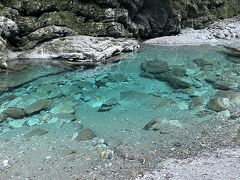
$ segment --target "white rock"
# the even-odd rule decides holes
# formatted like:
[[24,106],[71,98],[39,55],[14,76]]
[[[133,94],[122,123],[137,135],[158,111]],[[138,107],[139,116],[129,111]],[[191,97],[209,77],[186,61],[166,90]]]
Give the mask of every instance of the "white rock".
[[133,51],[139,48],[139,42],[135,40],[131,39],[127,39],[121,38],[117,39],[106,37],[98,37],[84,36],[78,35],[80,36],[71,36],[62,38],[58,38],[53,40],[49,42],[46,42],[38,46],[31,50],[25,51],[18,53],[12,54],[11,58],[25,58],[29,59],[33,58],[40,59],[55,59],[57,58],[62,59],[64,58],[73,60],[73,54],[77,61],[99,61],[104,60],[113,56],[120,53],[125,52]]

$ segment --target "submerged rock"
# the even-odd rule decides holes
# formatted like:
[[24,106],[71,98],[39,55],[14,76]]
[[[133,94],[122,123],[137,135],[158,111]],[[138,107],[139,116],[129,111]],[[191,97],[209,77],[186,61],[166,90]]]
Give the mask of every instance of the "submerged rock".
[[58,113],[65,114],[73,114],[75,111],[74,107],[71,105],[66,103],[62,103],[60,104],[59,104],[52,108],[50,112],[54,114],[60,114]]
[[25,138],[30,138],[34,136],[42,136],[48,133],[48,131],[47,130],[38,128],[39,129],[36,129],[32,130],[24,135]]
[[155,74],[164,73],[168,71],[169,71],[169,67],[167,62],[166,61],[158,60],[149,60],[151,61],[147,61],[142,64],[142,69],[146,72],[147,72],[151,74]]
[[13,107],[9,107],[11,108],[8,108],[4,111],[3,112],[6,116],[12,118],[16,119],[20,119],[24,118],[26,114],[25,113],[23,109]]
[[103,103],[99,109],[98,110],[99,112],[103,112],[110,111],[116,106],[119,104],[116,98],[113,98],[109,99],[104,102]]
[[193,97],[190,104],[190,109],[194,109],[203,105],[203,102],[201,97]]
[[145,125],[143,129],[146,130],[158,131],[162,134],[166,134],[170,133],[176,129],[181,128],[182,126],[182,124],[177,120],[167,120],[165,119],[163,120],[159,118],[155,118],[150,121],[150,122]]
[[195,64],[200,67],[211,66],[213,65],[213,62],[207,60],[202,58],[198,58],[193,60],[195,62],[193,63],[197,63]]
[[24,110],[27,115],[31,115],[39,113],[40,111],[49,109],[52,103],[52,101],[47,99],[41,99],[26,107],[25,110]]
[[210,100],[207,105],[208,109],[218,112],[220,112],[226,110],[226,107],[222,99],[220,98],[214,98]]
[[186,69],[180,68],[181,67],[176,67],[170,68],[167,62],[166,61],[158,60],[152,60],[142,63],[141,68],[144,72],[139,75],[145,77],[152,79],[158,79],[158,80],[167,82],[172,87],[176,89],[186,89],[192,87],[192,83],[193,83],[191,79],[187,77],[185,77],[186,73]]
[[25,119],[22,119],[18,120],[13,120],[8,122],[10,126],[12,126],[14,128],[19,128],[23,127],[27,120]]
[[7,118],[7,115],[3,114],[5,113],[0,113],[0,123],[4,122]]
[[83,130],[79,133],[78,134],[75,138],[75,140],[80,141],[85,141],[93,139],[93,138],[97,136],[95,134],[91,129],[87,128]]

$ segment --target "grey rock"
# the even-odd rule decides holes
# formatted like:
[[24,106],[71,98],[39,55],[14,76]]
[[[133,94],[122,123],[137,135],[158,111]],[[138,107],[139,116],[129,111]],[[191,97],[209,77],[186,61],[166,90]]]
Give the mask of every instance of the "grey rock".
[[4,122],[7,118],[7,117],[4,113],[0,113],[0,123]]
[[226,106],[224,104],[223,100],[220,98],[214,98],[210,100],[207,105],[208,109],[211,110],[218,112],[220,112],[226,110]]
[[83,130],[77,135],[77,138],[76,136],[75,140],[80,141],[85,141],[93,139],[93,138],[97,136],[95,134],[91,129],[87,128]]
[[169,71],[169,67],[167,62],[166,61],[158,60],[149,60],[151,61],[147,61],[142,64],[142,69],[146,72],[153,74],[165,73],[165,72]]
[[51,105],[52,101],[47,99],[41,99],[26,107],[24,110],[27,115],[31,115],[39,113],[40,111],[49,109]]
[[8,108],[2,112],[6,115],[6,116],[12,118],[17,119],[21,119],[25,117],[25,113],[23,109],[13,107],[9,107],[11,108]]

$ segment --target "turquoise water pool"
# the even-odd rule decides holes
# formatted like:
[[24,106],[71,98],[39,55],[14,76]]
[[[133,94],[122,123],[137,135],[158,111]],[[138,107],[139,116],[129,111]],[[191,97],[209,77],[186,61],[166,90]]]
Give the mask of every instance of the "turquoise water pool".
[[[117,154],[117,147],[121,146],[134,154],[141,155],[144,151],[144,157],[155,166],[162,158],[171,157],[186,157],[197,152],[201,149],[205,149],[208,144],[213,148],[225,143],[223,139],[228,137],[229,130],[222,127],[228,127],[230,122],[235,125],[237,120],[230,117],[232,112],[225,109],[216,111],[208,105],[210,99],[214,97],[217,92],[228,94],[238,91],[240,66],[228,60],[228,57],[221,53],[222,47],[203,46],[193,47],[186,46],[174,47],[148,46],[144,44],[139,52],[122,56],[122,62],[84,70],[67,67],[62,62],[48,61],[39,63],[40,60],[30,61],[14,62],[12,66],[15,71],[1,72],[1,87],[0,108],[1,116],[0,133],[2,137],[14,137],[19,130],[23,134],[35,129],[44,129],[49,132],[56,124],[60,127],[69,126],[67,130],[72,136],[67,141],[73,141],[82,135],[84,140],[91,142],[97,139],[101,142],[99,148],[106,148],[111,149]],[[85,135],[80,134],[86,129],[90,130]],[[143,164],[144,160],[137,158]],[[37,132],[44,136],[44,132]],[[65,133],[63,128],[60,132]],[[154,62],[148,64],[145,62]]]

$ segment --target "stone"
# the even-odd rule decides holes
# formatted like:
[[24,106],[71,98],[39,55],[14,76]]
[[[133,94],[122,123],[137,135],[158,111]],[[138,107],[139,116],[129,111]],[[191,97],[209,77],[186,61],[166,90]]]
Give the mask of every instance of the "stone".
[[75,140],[80,141],[85,141],[93,139],[95,137],[96,137],[95,133],[89,128],[87,128],[83,130],[79,133],[78,134],[75,138]]
[[34,129],[24,135],[25,138],[30,138],[34,136],[42,136],[48,133],[48,131],[44,129],[38,128],[36,129]]
[[190,109],[194,109],[203,105],[203,103],[202,98],[198,96],[199,97],[193,97],[190,104]]
[[52,101],[47,99],[40,99],[42,100],[38,100],[32,104],[26,107],[25,110],[24,110],[27,115],[30,115],[37,114],[41,111],[49,109],[51,107]]
[[71,94],[72,95],[76,94],[80,92],[80,88],[76,85],[64,85],[60,87],[61,91],[62,91],[63,95],[67,95]]
[[4,122],[7,118],[7,117],[4,113],[0,113],[0,123]]
[[169,120],[163,119],[163,120],[159,118],[155,118],[150,121],[150,122],[145,125],[143,129],[145,130],[158,131],[162,134],[168,134],[175,131],[177,129],[182,127],[182,124],[177,120]]
[[99,112],[103,112],[110,111],[116,106],[119,104],[120,103],[118,103],[116,98],[112,98],[108,99],[104,102],[103,103],[101,106],[98,110]]
[[171,69],[171,70],[173,74],[174,75],[179,77],[183,77],[187,74],[187,70],[183,67],[179,66],[176,66]]
[[238,89],[239,84],[233,81],[229,80],[216,80],[218,81],[214,81],[212,84],[212,85],[215,89],[226,90],[231,90]]
[[208,109],[218,112],[220,112],[226,110],[226,105],[225,107],[224,103],[221,98],[214,98],[210,100],[207,105]]
[[40,123],[40,119],[36,118],[30,118],[27,123],[29,126],[34,126]]
[[230,112],[227,110],[223,110],[225,111],[218,112],[217,117],[219,119],[225,119],[226,120],[230,118],[231,116]]
[[193,60],[195,62],[193,63],[197,63],[195,64],[200,67],[211,66],[213,65],[213,62],[211,62],[205,59],[201,58],[198,58]]
[[142,69],[146,72],[150,73],[151,74],[155,74],[164,73],[168,71],[169,69],[168,63],[166,61],[158,60],[149,60],[151,61],[147,61],[143,63],[142,64]]
[[170,74],[169,78],[168,76],[166,80],[170,85],[170,86],[176,89],[184,89],[191,88],[192,86],[192,84],[189,79],[185,79],[179,78],[175,76],[171,76]]
[[240,92],[229,90],[222,90],[218,91],[214,96],[216,97],[223,98],[229,98],[231,101],[231,99],[240,98]]
[[8,108],[4,111],[3,112],[6,116],[14,119],[20,119],[24,118],[26,114],[25,113],[23,109],[13,107],[9,107],[11,108]]
[[76,111],[75,110],[73,106],[66,103],[60,103],[62,104],[58,104],[50,110],[51,113],[56,114],[60,113],[63,114],[72,114]]
[[13,120],[8,122],[10,126],[12,126],[14,128],[19,128],[23,127],[27,120],[25,119],[22,119],[18,120]]
[[91,67],[93,67],[100,64],[96,62],[103,61],[111,57],[125,52],[129,52],[137,50],[140,46],[138,40],[128,39],[119,39],[99,37],[94,37],[79,35],[75,36],[69,36],[67,37],[54,39],[50,41],[45,42],[40,45],[33,48],[31,50],[23,51],[12,56],[17,56],[14,58],[23,59],[29,59],[33,58],[42,59],[58,59],[65,60],[69,61],[69,65],[75,65],[80,66],[85,65]]
[[56,113],[58,114],[54,114],[53,113],[52,118],[58,118],[56,119],[60,120],[67,122],[70,122],[76,120],[76,118],[73,114],[61,113]]
[[150,122],[145,125],[143,129],[146,130],[156,130],[154,129],[154,125],[155,125],[161,121],[159,118],[155,118],[150,121]]

